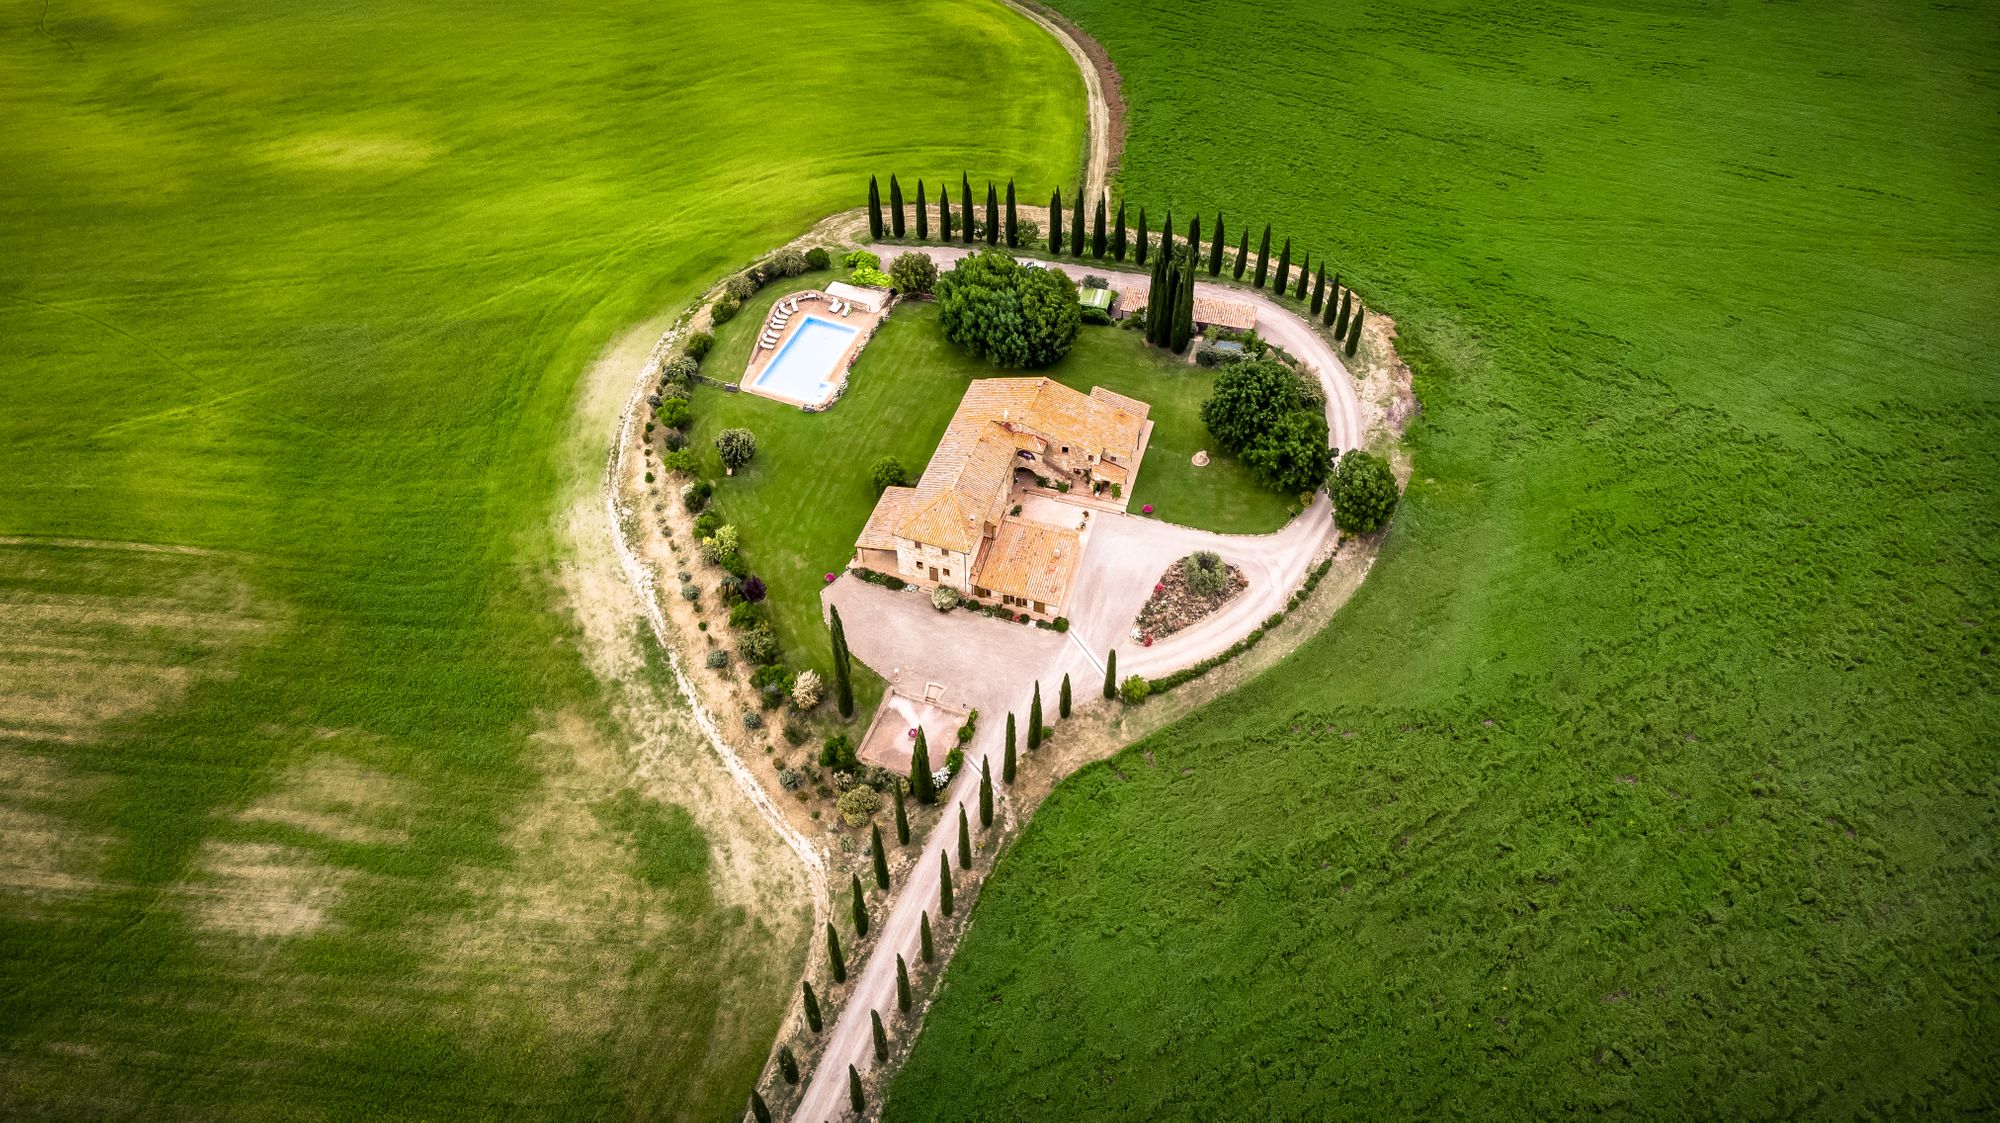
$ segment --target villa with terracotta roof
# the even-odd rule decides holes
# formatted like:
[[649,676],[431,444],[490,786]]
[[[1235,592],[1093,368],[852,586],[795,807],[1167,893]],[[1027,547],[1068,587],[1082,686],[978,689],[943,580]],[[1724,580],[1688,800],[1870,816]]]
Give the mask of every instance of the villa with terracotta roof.
[[916,487],[891,487],[883,493],[856,544],[855,565],[897,575],[921,587],[949,586],[965,596],[1045,618],[1064,616],[1084,544],[1080,530],[1014,514],[1017,489],[1041,479],[1078,495],[1121,497],[1128,492],[1151,429],[1149,405],[1096,386],[1088,396],[1043,376],[976,380],[969,387]]

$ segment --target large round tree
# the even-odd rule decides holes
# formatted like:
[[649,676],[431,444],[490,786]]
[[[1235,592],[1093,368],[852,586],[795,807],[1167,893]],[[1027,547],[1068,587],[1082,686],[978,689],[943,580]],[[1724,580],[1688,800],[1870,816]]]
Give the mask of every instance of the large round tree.
[[934,290],[945,337],[997,365],[1034,368],[1048,366],[1063,357],[1080,331],[1081,311],[1075,284],[1058,269],[1024,267],[1005,252],[989,251],[966,257],[937,280]]
[[1224,449],[1239,453],[1256,443],[1284,417],[1302,407],[1297,377],[1280,363],[1266,359],[1234,362],[1221,368],[1201,412],[1202,421]]

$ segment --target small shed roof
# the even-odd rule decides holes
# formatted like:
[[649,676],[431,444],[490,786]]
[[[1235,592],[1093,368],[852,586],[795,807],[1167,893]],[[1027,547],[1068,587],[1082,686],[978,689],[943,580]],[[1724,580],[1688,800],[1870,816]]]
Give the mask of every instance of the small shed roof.
[[1255,306],[1247,302],[1211,296],[1205,296],[1197,293],[1193,302],[1193,319],[1196,324],[1215,325],[1240,330],[1253,329],[1258,315]]
[[1079,302],[1081,306],[1109,310],[1116,295],[1110,289],[1081,288],[1079,292]]

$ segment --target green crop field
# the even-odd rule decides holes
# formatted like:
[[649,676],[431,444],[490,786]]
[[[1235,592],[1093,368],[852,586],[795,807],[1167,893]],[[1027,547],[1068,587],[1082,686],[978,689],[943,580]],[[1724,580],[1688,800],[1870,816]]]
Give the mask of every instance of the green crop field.
[[2000,179],[1993,5],[1279,3],[1058,0],[1112,55],[1133,108],[1121,179],[1133,203],[1278,225],[1398,317],[1425,411],[1411,435],[1416,477],[1369,580],[1328,630],[1236,695],[1064,782],[999,866],[885,1112],[887,1119],[1546,1118],[1589,1113],[1678,1118],[1973,1117],[2000,1105],[1996,766],[1996,476],[2000,476]]
[[[516,9],[474,4],[85,2],[11,6],[0,21],[0,591],[0,1114],[10,1118],[429,1118],[527,1116],[721,1118],[740,1104],[797,982],[804,880],[776,837],[722,796],[675,789],[674,776],[724,778],[680,714],[642,741],[616,683],[595,678],[569,605],[581,580],[557,511],[595,487],[623,388],[577,438],[580,378],[605,344],[855,197],[870,170],[920,164],[1049,182],[1073,176],[1082,148],[1082,84],[1059,46],[996,2],[723,4],[700,0]],[[673,698],[656,659],[632,672],[656,702]],[[615,605],[613,633],[629,645],[639,619]]]
[[[825,573],[843,570],[878,496],[868,470],[880,456],[896,456],[913,480],[921,474],[972,379],[1045,374],[1084,393],[1099,385],[1150,402],[1155,427],[1134,495],[1133,510],[1154,502],[1159,517],[1235,533],[1275,531],[1287,521],[1286,498],[1263,487],[1233,455],[1214,449],[1209,467],[1195,469],[1189,458],[1210,442],[1198,412],[1213,380],[1212,373],[1146,346],[1141,333],[1100,326],[1084,328],[1070,354],[1043,373],[997,368],[943,338],[934,304],[908,302],[895,310],[855,360],[846,392],[830,409],[812,414],[761,396],[698,385],[690,440],[715,488],[713,506],[741,534],[743,558],[769,588],[768,610],[788,660],[831,674],[830,650],[819,604]],[[769,306],[789,292],[818,286],[839,274],[813,274],[767,286],[716,332],[716,343],[703,368],[709,377],[740,380]],[[733,477],[725,477],[712,441],[729,427],[747,427],[759,438],[756,458]],[[859,712],[868,713],[883,686],[872,676],[856,690]]]

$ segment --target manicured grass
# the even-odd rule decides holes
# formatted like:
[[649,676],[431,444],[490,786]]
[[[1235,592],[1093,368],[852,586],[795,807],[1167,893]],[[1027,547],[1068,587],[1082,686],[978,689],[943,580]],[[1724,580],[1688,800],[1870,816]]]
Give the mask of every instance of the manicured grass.
[[[1547,1118],[1586,1113],[1677,1118],[1959,1117],[1991,1112],[2000,967],[1983,950],[2000,919],[1994,868],[1996,533],[2000,229],[1990,62],[2000,48],[1990,7],[1679,6],[1235,3],[1202,6],[1061,0],[1118,63],[1134,110],[1123,174],[1134,204],[1279,224],[1396,315],[1420,378],[1415,481],[1368,582],[1327,633],[1234,696],[1063,784],[989,884],[910,1063],[888,1096],[886,1118]],[[1230,28],[1228,75],[1187,62],[1209,27]]]
[[[882,325],[856,361],[844,396],[826,412],[809,413],[760,396],[698,386],[691,440],[716,488],[713,503],[742,534],[742,553],[751,570],[766,581],[773,625],[791,658],[829,674],[831,653],[819,601],[825,573],[842,571],[877,499],[868,471],[879,456],[895,455],[914,479],[921,473],[968,385],[977,378],[1044,373],[1086,393],[1097,384],[1153,403],[1156,426],[1132,509],[1150,500],[1161,518],[1232,532],[1265,532],[1284,525],[1287,500],[1262,488],[1233,457],[1212,450],[1210,467],[1195,469],[1189,458],[1209,443],[1198,414],[1211,374],[1146,347],[1140,334],[1106,327],[1086,328],[1065,360],[1043,373],[995,368],[943,339],[934,304],[905,302]],[[720,330],[704,371],[718,379],[739,379],[765,310],[784,295],[820,283],[810,276],[768,286]],[[713,443],[716,433],[735,426],[750,428],[758,437],[758,456],[734,477],[724,477]],[[877,681],[856,696],[863,708],[880,698]]]
[[[460,4],[166,5],[106,1],[0,15],[0,261],[0,534],[37,540],[0,546],[0,824],[0,1115],[75,1118],[622,1116],[717,1119],[737,1111],[796,985],[803,896],[779,874],[745,886],[740,868],[793,861],[768,831],[723,841],[704,832],[729,814],[662,786],[719,772],[683,717],[663,715],[673,734],[635,743],[587,671],[561,603],[566,557],[552,529],[563,497],[596,485],[611,429],[569,448],[578,373],[624,328],[680,305],[724,271],[856,200],[869,172],[928,166],[1046,183],[1072,177],[1081,140],[1079,79],[1049,37],[996,3],[600,4],[581,9]],[[215,553],[167,554],[47,543],[53,537],[187,545]],[[897,93],[893,130],[875,112],[827,110],[882,87]]]

